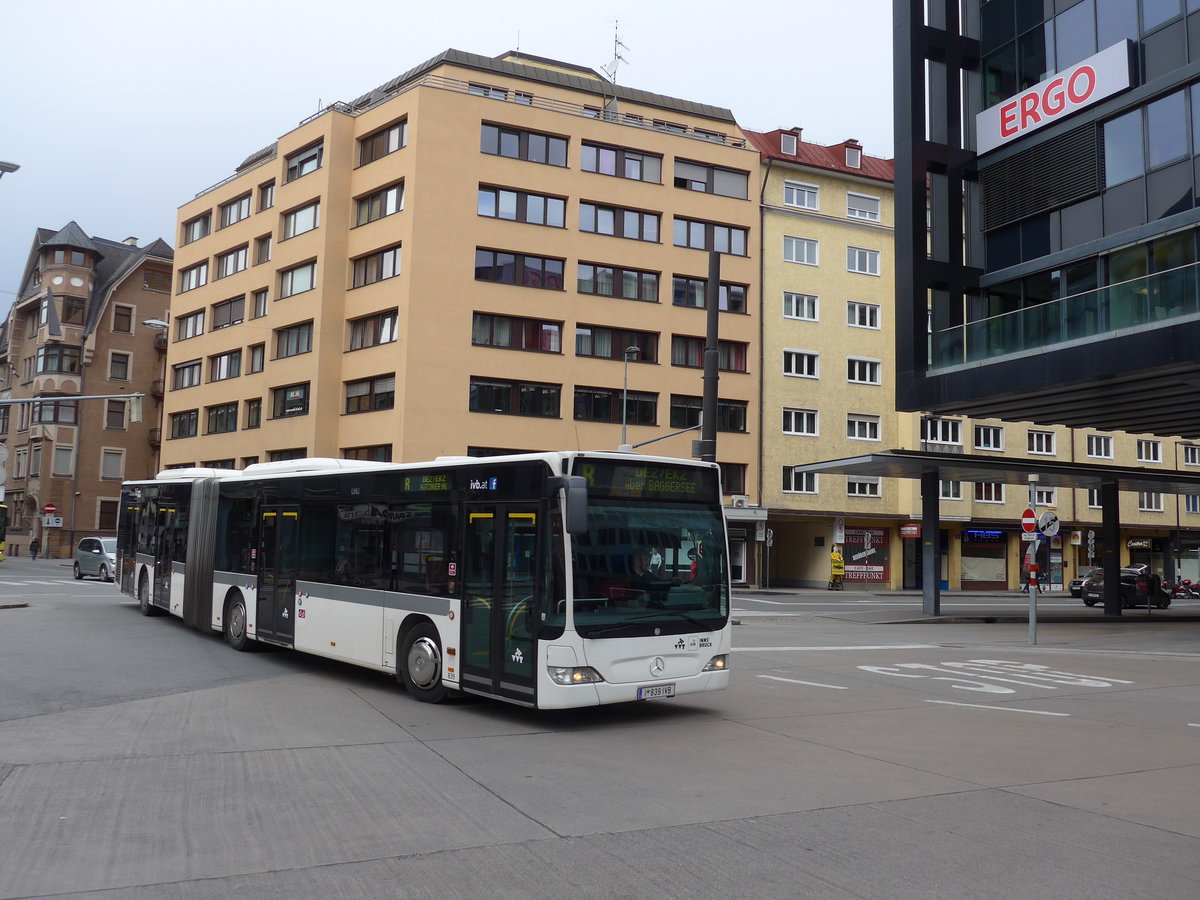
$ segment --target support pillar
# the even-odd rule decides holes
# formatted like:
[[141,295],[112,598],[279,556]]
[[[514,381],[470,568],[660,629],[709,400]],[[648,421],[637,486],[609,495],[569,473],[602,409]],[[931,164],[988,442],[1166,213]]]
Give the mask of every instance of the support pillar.
[[938,469],[922,473],[920,481],[922,512],[921,542],[922,546],[922,615],[927,616],[940,616],[940,477]]
[[1101,565],[1104,571],[1104,615],[1109,616],[1118,616],[1122,614],[1119,590],[1120,584],[1120,513],[1118,483],[1114,481],[1102,482],[1101,490],[1103,552],[1101,559]]

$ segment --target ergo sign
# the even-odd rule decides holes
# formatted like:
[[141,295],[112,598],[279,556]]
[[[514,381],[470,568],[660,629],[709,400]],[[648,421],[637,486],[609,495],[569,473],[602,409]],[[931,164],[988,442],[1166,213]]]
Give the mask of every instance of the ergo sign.
[[982,154],[1046,125],[1058,121],[1083,108],[1130,87],[1130,41],[1124,40],[1077,64],[978,114],[976,118],[977,152]]

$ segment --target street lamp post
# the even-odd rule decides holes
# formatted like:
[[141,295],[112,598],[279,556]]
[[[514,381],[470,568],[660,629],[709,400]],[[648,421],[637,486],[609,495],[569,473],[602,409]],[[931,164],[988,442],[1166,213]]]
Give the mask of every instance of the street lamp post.
[[621,448],[627,447],[627,423],[628,377],[628,365],[631,358],[637,359],[641,349],[637,346],[629,346],[623,351],[624,369],[621,420]]

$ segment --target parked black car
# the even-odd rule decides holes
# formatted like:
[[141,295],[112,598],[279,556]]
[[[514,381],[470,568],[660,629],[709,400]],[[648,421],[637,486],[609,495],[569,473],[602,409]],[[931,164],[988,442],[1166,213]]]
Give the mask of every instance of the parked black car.
[[[1161,579],[1140,568],[1121,568],[1120,573],[1120,585],[1119,592],[1122,608],[1140,607],[1152,605],[1161,609],[1170,607],[1171,599],[1168,593],[1163,591]],[[1095,577],[1087,577],[1081,587],[1081,594],[1084,604],[1090,607],[1103,603],[1104,595],[1104,577],[1102,571]]]
[[1102,568],[1092,568],[1069,582],[1069,590],[1072,597],[1081,597],[1083,585],[1086,580],[1095,578],[1100,576],[1104,573]]

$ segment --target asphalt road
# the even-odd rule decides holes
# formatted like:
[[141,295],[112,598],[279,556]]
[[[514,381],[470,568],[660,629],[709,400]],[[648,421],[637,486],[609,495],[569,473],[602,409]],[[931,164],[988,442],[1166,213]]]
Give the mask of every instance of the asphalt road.
[[435,707],[414,702],[386,676],[283,651],[240,654],[170,618],[145,618],[110,585],[72,582],[68,570],[52,562],[0,567],[0,605],[19,598],[28,607],[0,609],[0,897],[199,898],[522,897],[1091,898],[1194,896],[1200,875],[1200,624],[1162,617],[1047,624],[1037,647],[1029,647],[1024,624],[879,624],[879,617],[920,608],[920,598],[739,597],[731,689],[700,697],[550,715],[468,698]]

